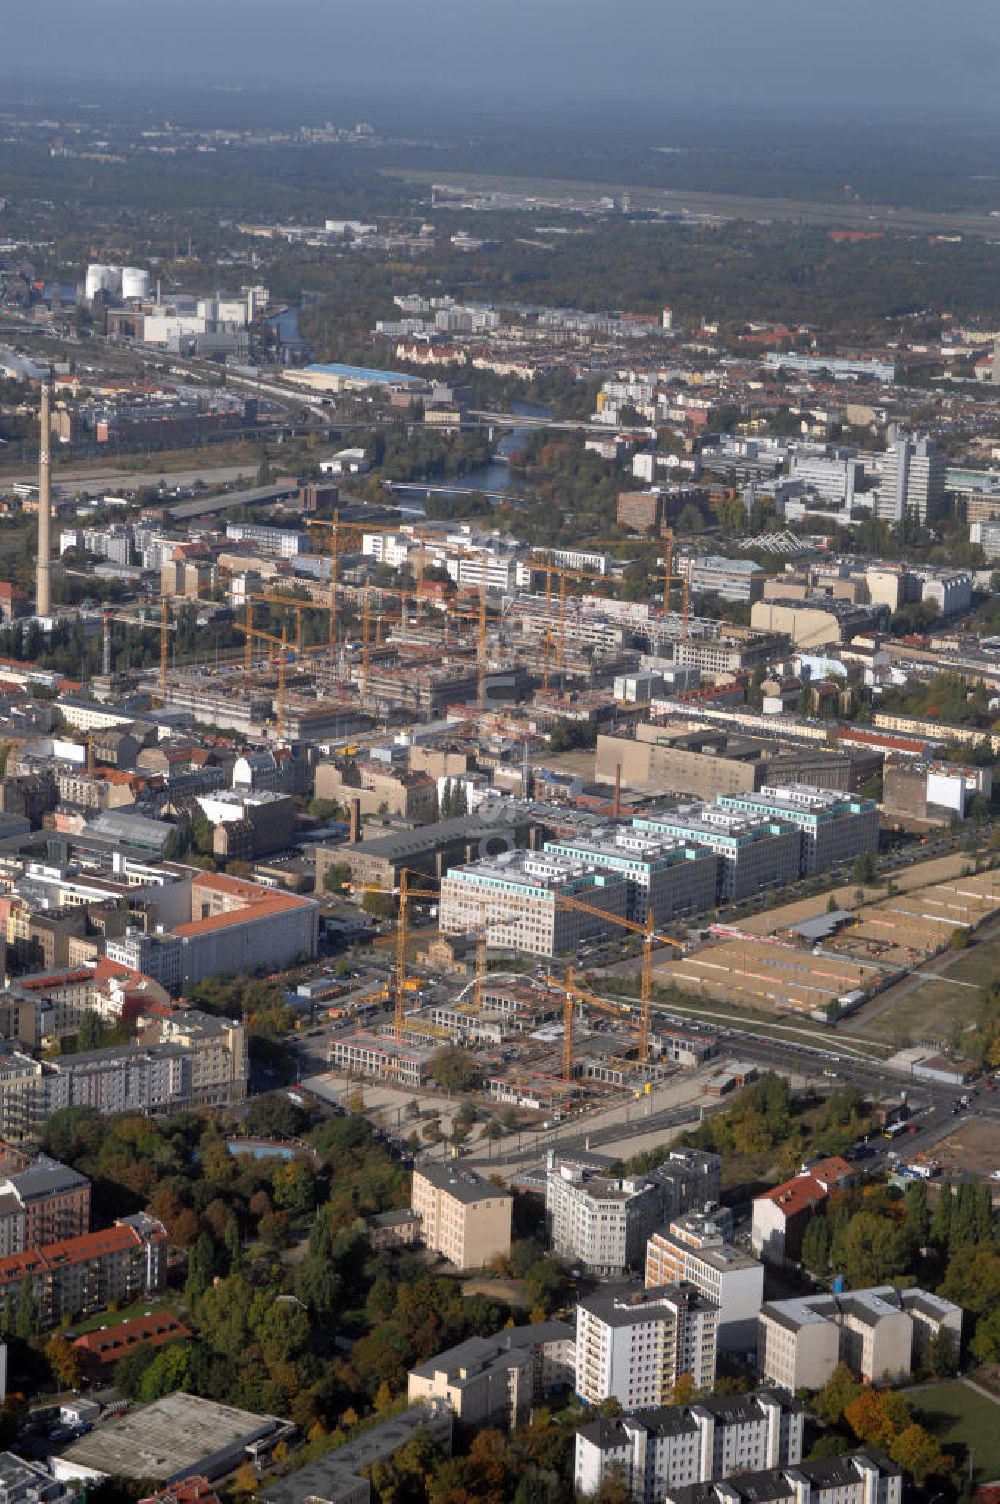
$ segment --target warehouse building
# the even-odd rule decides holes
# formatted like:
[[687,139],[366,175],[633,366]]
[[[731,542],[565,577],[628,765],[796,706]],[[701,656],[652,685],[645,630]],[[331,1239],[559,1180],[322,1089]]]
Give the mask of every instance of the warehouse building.
[[242,1463],[268,1457],[279,1441],[288,1441],[295,1433],[295,1426],[275,1416],[257,1415],[180,1391],[107,1421],[70,1445],[63,1453],[51,1460],[56,1478],[94,1484],[112,1477],[137,1482],[151,1481],[167,1485],[195,1475],[211,1480],[224,1476]]

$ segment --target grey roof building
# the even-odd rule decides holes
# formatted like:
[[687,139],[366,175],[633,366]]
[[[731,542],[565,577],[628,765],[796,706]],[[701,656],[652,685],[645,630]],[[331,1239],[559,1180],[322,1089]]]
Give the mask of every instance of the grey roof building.
[[220,1477],[245,1461],[268,1455],[278,1441],[292,1436],[297,1428],[279,1417],[255,1414],[184,1393],[178,1392],[108,1422],[73,1443],[62,1455],[51,1460],[56,1478],[98,1481],[112,1476],[139,1481],[149,1479],[165,1484],[196,1474],[211,1479]]
[[473,1337],[413,1368],[408,1375],[408,1396],[411,1401],[445,1402],[464,1424],[518,1424],[528,1418],[532,1404],[555,1390],[573,1385],[575,1378],[575,1327],[560,1321],[549,1321],[505,1329],[490,1337]]
[[368,1504],[372,1489],[362,1470],[391,1458],[423,1430],[447,1456],[451,1453],[453,1419],[451,1410],[445,1405],[413,1405],[401,1414],[377,1426],[322,1457],[263,1489],[260,1497],[265,1504]]

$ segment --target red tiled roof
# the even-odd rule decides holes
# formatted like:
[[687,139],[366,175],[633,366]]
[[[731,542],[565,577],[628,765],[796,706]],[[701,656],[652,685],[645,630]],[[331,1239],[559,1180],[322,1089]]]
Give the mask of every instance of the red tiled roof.
[[110,1228],[45,1245],[41,1248],[0,1258],[0,1287],[4,1287],[39,1272],[46,1271],[51,1272],[96,1258],[107,1253],[123,1252],[138,1246],[139,1241],[134,1229],[125,1226],[117,1225]]
[[219,874],[205,874],[195,881],[193,892],[204,890],[243,900],[240,907],[174,926],[172,933],[177,936],[187,937],[225,928],[235,924],[251,921],[300,908],[308,901],[290,894],[277,892],[249,882]]
[[892,751],[894,750],[908,753],[919,754],[923,752],[927,744],[925,739],[917,740],[888,732],[868,731],[857,728],[839,728],[836,736],[840,740]]
[[193,1475],[165,1487],[153,1495],[139,1501],[139,1504],[219,1504],[217,1496],[206,1478],[199,1475]]
[[768,1200],[780,1207],[786,1218],[820,1205],[827,1198],[827,1192],[824,1186],[810,1175],[800,1175],[775,1187],[761,1196],[758,1200]]
[[853,1174],[851,1166],[846,1160],[839,1156],[834,1155],[825,1158],[809,1166],[809,1175],[816,1180],[824,1184],[835,1183],[846,1178],[851,1178]]
[[176,1338],[190,1338],[193,1333],[171,1312],[156,1312],[86,1333],[75,1339],[74,1346],[83,1353],[102,1362],[115,1362],[126,1351],[141,1343],[158,1346]]

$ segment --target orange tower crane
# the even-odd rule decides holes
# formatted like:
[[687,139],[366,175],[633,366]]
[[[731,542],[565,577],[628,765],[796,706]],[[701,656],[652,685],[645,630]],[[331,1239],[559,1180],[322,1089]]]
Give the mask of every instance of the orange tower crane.
[[330,610],[329,606],[325,604],[314,605],[311,601],[283,595],[279,593],[260,593],[248,598],[248,602],[260,603],[285,608],[295,613],[295,647],[297,652],[303,651],[302,628],[302,618],[304,609]]
[[[410,888],[408,868],[403,867],[400,871],[398,890],[398,908],[396,946],[396,960],[394,986],[394,1028],[397,1041],[402,1041],[405,1025],[406,981],[406,954],[408,935],[408,906],[411,898],[440,899],[437,890],[418,889]],[[383,891],[369,889],[366,891]]]
[[474,1006],[477,1016],[482,1012],[483,991],[488,961],[488,944],[485,930],[481,928],[477,934],[474,994]]
[[665,541],[664,571],[663,578],[663,609],[665,613],[670,613],[671,583],[680,583],[682,587],[682,633],[686,637],[689,617],[689,574],[673,574],[674,546],[674,533],[672,529],[666,529],[662,535]]
[[488,554],[484,551],[481,556],[481,570],[477,632],[477,702],[480,710],[485,710],[486,702],[485,687],[487,663],[487,606],[488,584]]

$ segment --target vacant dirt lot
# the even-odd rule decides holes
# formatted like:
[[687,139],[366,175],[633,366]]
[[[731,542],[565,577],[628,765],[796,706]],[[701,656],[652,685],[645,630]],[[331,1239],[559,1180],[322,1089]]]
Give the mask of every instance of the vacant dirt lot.
[[972,1122],[964,1125],[953,1134],[936,1144],[933,1151],[934,1156],[941,1160],[943,1178],[955,1177],[970,1173],[982,1178],[988,1178],[994,1168],[1000,1168],[1000,1123]]

